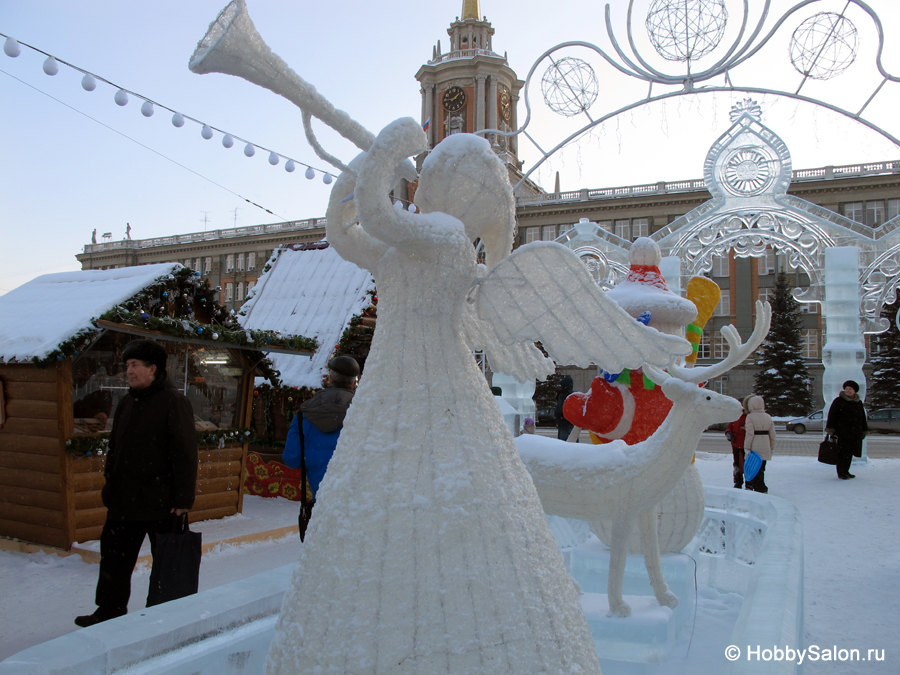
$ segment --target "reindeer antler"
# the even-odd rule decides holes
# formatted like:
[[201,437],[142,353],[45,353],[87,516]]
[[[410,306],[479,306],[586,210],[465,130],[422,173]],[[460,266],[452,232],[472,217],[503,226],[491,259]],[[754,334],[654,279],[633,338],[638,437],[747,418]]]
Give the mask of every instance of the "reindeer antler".
[[[698,384],[718,377],[743,362],[764,340],[769,330],[771,318],[771,305],[767,302],[756,301],[756,323],[753,331],[746,343],[741,344],[741,338],[734,326],[728,325],[722,328],[721,332],[729,346],[728,356],[719,363],[709,366],[688,368],[675,365],[669,367],[668,371],[670,375],[687,382]],[[653,376],[648,374],[652,381]],[[644,372],[648,372],[645,366]]]

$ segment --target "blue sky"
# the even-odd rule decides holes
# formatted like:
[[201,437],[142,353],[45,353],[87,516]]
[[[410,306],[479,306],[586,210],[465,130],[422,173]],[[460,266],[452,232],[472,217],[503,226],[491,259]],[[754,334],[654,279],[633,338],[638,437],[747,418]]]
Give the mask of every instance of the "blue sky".
[[[74,256],[89,242],[93,228],[122,239],[128,222],[134,239],[323,216],[329,191],[319,175],[313,180],[269,165],[265,152],[247,160],[239,144],[226,151],[218,134],[205,141],[193,122],[177,130],[164,110],[143,118],[138,99],[121,108],[112,101],[115,89],[101,82],[91,94],[80,88],[82,74],[62,65],[54,78],[42,73],[44,56],[24,47],[17,59],[0,54],[0,124],[4,134],[0,179],[0,295],[40,274],[79,268]],[[126,2],[115,0],[0,0],[0,31],[167,106],[317,168],[329,169],[305,144],[299,111],[286,100],[237,78],[218,74],[198,76],[187,70],[188,59],[225,0]],[[267,45],[328,98],[374,133],[398,116],[420,117],[419,85],[413,77],[438,40],[447,51],[447,28],[461,9],[461,0],[323,3],[303,1],[248,0],[249,12]],[[550,190],[557,170],[564,188],[602,187],[701,177],[703,159],[711,143],[727,128],[729,106],[744,95],[687,97],[624,114],[552,160],[535,177]],[[581,0],[552,3],[523,0],[482,0],[482,11],[495,27],[494,51],[508,53],[510,65],[523,80],[535,59],[549,47],[567,40],[584,40],[606,47],[602,2]],[[845,119],[807,105],[765,97],[764,120],[788,143],[796,168],[900,158],[900,150],[870,131],[859,129]],[[829,95],[850,106],[863,103],[879,81],[872,64],[877,39],[859,10],[853,15],[860,31],[860,53],[854,66],[837,79],[804,87],[804,92]],[[787,41],[797,19],[752,64],[732,73],[737,84],[790,86],[798,81],[787,58]],[[596,110],[608,110],[646,95],[646,85],[623,77],[584,50],[570,52],[595,64],[601,88]],[[572,124],[548,112],[535,115],[534,136],[547,148]],[[874,117],[890,130],[900,88],[888,84],[869,107]],[[889,42],[896,44],[899,10],[893,0],[869,0],[881,15]],[[317,124],[324,146],[347,161],[355,149]],[[726,0],[731,16],[725,42],[736,33],[741,3]],[[898,48],[889,46],[882,60],[889,72],[900,73]],[[627,3],[617,0],[611,4],[613,26],[623,26]],[[825,0],[807,11],[842,11],[845,1]],[[635,16],[642,16],[651,0],[635,0]],[[523,141],[521,155],[527,166],[536,157]],[[639,46],[646,41],[640,21],[635,33]],[[540,107],[539,81],[531,100]],[[774,1],[774,8],[790,7],[791,3]],[[247,198],[273,213],[250,206]]]

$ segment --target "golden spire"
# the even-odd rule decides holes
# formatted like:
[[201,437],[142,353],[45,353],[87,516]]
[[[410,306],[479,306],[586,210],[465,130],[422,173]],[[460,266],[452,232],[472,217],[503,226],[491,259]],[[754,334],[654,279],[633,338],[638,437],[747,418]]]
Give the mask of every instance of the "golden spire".
[[471,17],[477,20],[482,20],[480,0],[463,0],[462,7],[462,12],[460,16],[461,21]]

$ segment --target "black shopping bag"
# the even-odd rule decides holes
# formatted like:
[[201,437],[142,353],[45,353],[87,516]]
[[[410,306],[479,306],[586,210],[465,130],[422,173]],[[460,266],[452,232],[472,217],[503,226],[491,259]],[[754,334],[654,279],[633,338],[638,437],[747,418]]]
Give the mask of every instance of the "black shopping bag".
[[147,607],[163,603],[197,593],[199,584],[199,572],[202,550],[202,533],[189,531],[187,512],[174,519],[173,532],[157,534],[149,585]]
[[838,448],[837,437],[829,435],[820,443],[818,453],[818,462],[831,465],[836,465],[838,461]]

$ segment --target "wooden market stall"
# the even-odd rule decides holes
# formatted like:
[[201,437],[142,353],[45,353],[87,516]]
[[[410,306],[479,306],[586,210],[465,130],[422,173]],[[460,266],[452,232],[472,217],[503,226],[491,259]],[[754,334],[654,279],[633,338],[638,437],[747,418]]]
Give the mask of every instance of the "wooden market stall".
[[[3,413],[0,419],[0,536],[68,550],[74,543],[98,539],[107,513],[101,502],[106,442],[116,404],[127,391],[121,357],[123,349],[132,340],[144,338],[158,339],[168,352],[167,373],[192,403],[200,448],[196,501],[190,513],[191,522],[234,515],[242,510],[244,469],[249,442],[254,378],[263,357],[247,335],[214,301],[213,291],[192,272],[175,263],[114,270],[76,272],[42,276],[0,297],[0,395]],[[266,348],[297,353],[302,337],[294,345],[266,344]],[[251,335],[257,343],[273,342],[275,335]]]

